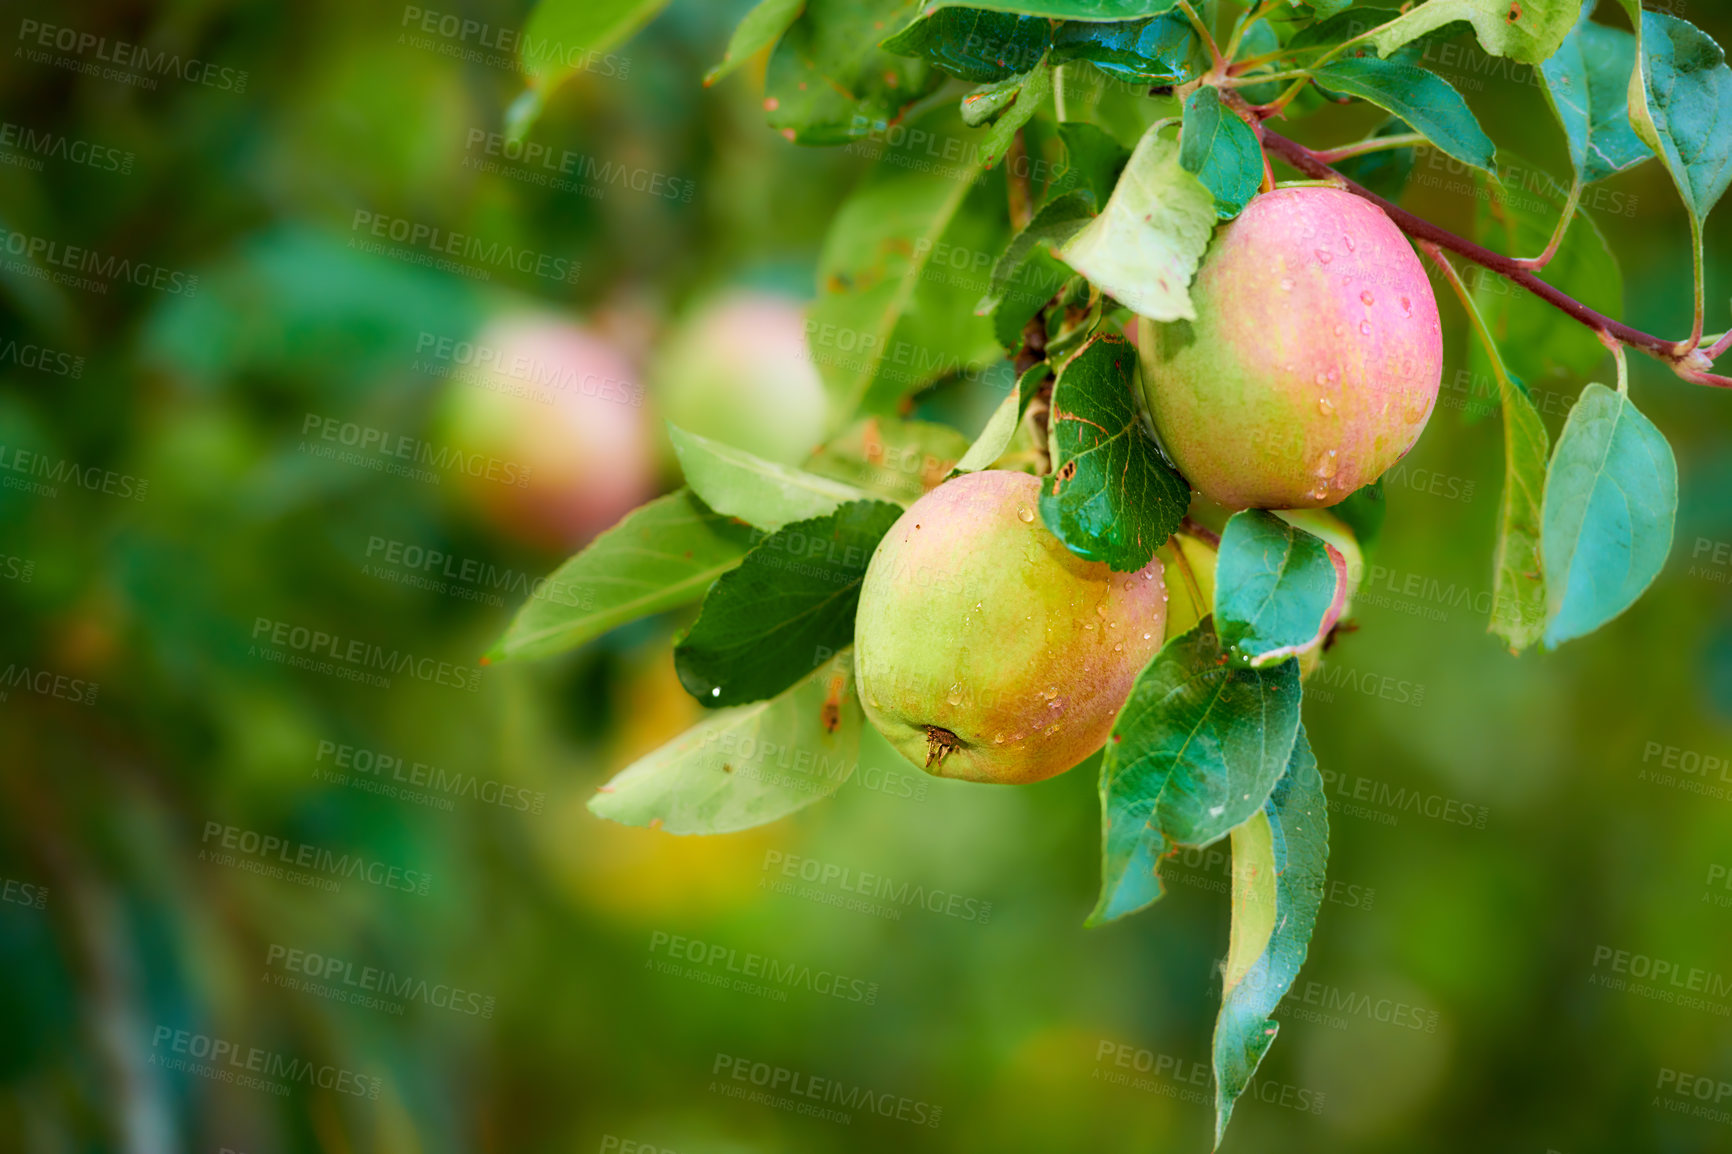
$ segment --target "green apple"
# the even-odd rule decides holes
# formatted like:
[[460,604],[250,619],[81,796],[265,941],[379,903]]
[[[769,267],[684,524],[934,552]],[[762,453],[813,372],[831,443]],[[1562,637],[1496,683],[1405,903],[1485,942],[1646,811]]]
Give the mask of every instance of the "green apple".
[[934,775],[980,782],[1020,784],[1043,780],[1073,767],[1102,745],[1137,676],[1163,643],[1167,596],[1159,560],[1136,573],[1119,573],[1076,556],[1046,528],[1038,513],[1041,480],[1025,473],[986,470],[951,479],[915,501],[884,537],[870,561],[861,591],[855,637],[857,683],[866,714],[894,748]]
[[683,429],[742,448],[767,459],[792,464],[803,460],[825,440],[828,406],[823,386],[806,345],[803,306],[789,297],[737,289],[700,305],[683,319],[655,359],[652,377],[654,396],[663,416]]

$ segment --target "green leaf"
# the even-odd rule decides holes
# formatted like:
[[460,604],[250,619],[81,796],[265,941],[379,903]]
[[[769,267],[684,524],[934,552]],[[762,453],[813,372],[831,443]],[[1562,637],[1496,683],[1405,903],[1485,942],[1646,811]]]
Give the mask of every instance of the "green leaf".
[[[1019,387],[1010,392],[995,410],[973,444],[955,466],[952,476],[987,469],[1004,454],[1017,430],[1034,392],[1030,387]],[[1035,365],[1025,376],[1025,380],[1046,369],[1045,365]]]
[[863,418],[823,447],[806,462],[807,470],[858,488],[867,494],[906,505],[943,481],[968,449],[969,442],[961,432],[945,424],[892,417]]
[[625,42],[664,8],[668,0],[538,0],[519,39],[519,65],[537,95],[534,103],[538,108],[552,91],[590,62]]
[[1068,23],[1058,26],[1053,37],[1054,60],[1087,62],[1110,76],[1135,83],[1181,83],[1199,76],[1208,62],[1204,48],[1191,23],[1179,12],[1168,12],[1151,19],[1111,24]]
[[1542,513],[1549,443],[1547,430],[1528,396],[1513,385],[1506,387],[1500,380],[1505,442],[1505,474],[1499,512],[1498,542],[1495,550],[1493,599],[1489,630],[1506,639],[1516,653],[1538,642],[1546,626],[1546,585],[1541,555]]
[[[1530,385],[1593,372],[1607,354],[1595,333],[1562,311],[1499,276],[1477,270],[1470,280],[1475,301],[1514,376]],[[1518,159],[1506,156],[1502,183],[1480,176],[1475,230],[1480,241],[1495,251],[1518,256],[1536,256],[1545,249],[1563,209],[1564,193],[1547,173]],[[1623,315],[1623,283],[1620,268],[1602,234],[1585,212],[1577,211],[1555,255],[1541,274],[1546,282],[1601,313],[1618,319]],[[1483,381],[1491,372],[1485,356],[1476,343],[1469,355],[1470,370]]]
[[1536,66],[1553,56],[1576,22],[1580,0],[1426,0],[1369,37],[1369,41],[1385,58],[1397,48],[1450,23],[1464,21],[1471,24],[1481,47],[1488,53]]
[[[1282,48],[1279,34],[1268,19],[1259,18],[1249,25],[1242,36],[1237,56],[1240,61],[1268,56],[1279,52]],[[1247,84],[1237,89],[1239,96],[1249,104],[1265,104],[1276,100],[1284,87],[1283,82],[1269,81],[1258,84]],[[1254,78],[1260,73],[1272,73],[1280,70],[1275,63],[1267,63],[1258,66],[1245,74],[1247,79]]]
[[1104,22],[1126,21],[1167,11],[1173,7],[1177,0],[967,0],[963,3],[941,3],[928,5],[928,9],[958,7],[1065,20]]
[[708,87],[728,75],[754,55],[780,38],[804,9],[805,0],[761,0],[735,28],[722,60],[706,73],[703,83]]
[[919,58],[952,76],[977,83],[1002,80],[1028,71],[1044,58],[1052,38],[1052,23],[1048,19],[970,8],[946,7],[929,10],[883,42],[883,49],[894,54]]
[[[1068,193],[1044,204],[1027,226],[1016,235],[994,264],[987,292],[975,311],[984,314],[998,308],[1014,293],[1025,298],[1031,297],[1049,282],[1050,277],[1030,278],[1028,267],[1030,258],[1043,251],[1049,252],[1068,241],[1093,215],[1082,193]],[[1058,286],[1052,286],[1035,304],[1037,308],[1052,296]],[[1032,281],[1033,286],[1019,289],[1019,283]]]
[[1204,846],[1216,841],[1260,810],[1290,762],[1300,724],[1299,662],[1288,661],[1264,670],[1229,666],[1209,618],[1186,633],[1170,639],[1138,679],[1116,721],[1103,758],[1100,786],[1103,816],[1103,882],[1101,896],[1087,923],[1094,926],[1142,909],[1164,893],[1157,871],[1162,858],[1181,846]]
[[1631,82],[1629,115],[1636,133],[1662,160],[1697,224],[1708,216],[1732,180],[1732,70],[1727,67],[1723,50],[1707,35],[1685,21],[1646,10],[1640,14],[1638,53],[1640,82]]
[[859,500],[868,495],[852,486],[759,457],[744,450],[683,430],[669,422],[668,433],[688,485],[710,508],[771,532],[788,523],[825,515],[844,502]]
[[1670,548],[1677,505],[1677,475],[1674,457],[1665,438],[1626,396],[1598,383],[1587,386],[1566,421],[1547,472],[1543,511],[1542,543],[1547,592],[1546,644],[1549,648],[1591,632],[1628,609],[1660,572]]
[[489,661],[542,657],[572,649],[620,625],[700,599],[715,579],[739,563],[751,544],[751,530],[703,505],[689,490],[682,489],[641,506],[556,569],[536,595],[521,608],[502,638],[487,655]]
[[1219,90],[1205,83],[1185,99],[1179,164],[1197,176],[1214,197],[1215,212],[1222,220],[1236,217],[1259,189],[1264,172],[1263,154],[1254,130],[1220,100]]
[[1039,503],[1043,522],[1076,554],[1090,561],[1104,562],[1117,572],[1143,569],[1182,520],[1190,503],[1190,486],[1166,464],[1139,416],[1134,395],[1137,355],[1128,341],[1110,334],[1093,337],[1061,369],[1053,390],[1050,423],[1054,472],[1045,480]]
[[676,739],[629,766],[604,785],[588,806],[598,817],[629,825],[657,827],[676,834],[717,834],[743,830],[774,821],[837,791],[857,766],[863,715],[853,685],[851,651],[842,651],[792,688],[773,699],[714,713]]
[[874,548],[903,511],[897,506],[875,500],[845,504],[828,515],[785,526],[755,546],[738,567],[723,574],[708,593],[695,623],[674,649],[675,668],[686,690],[706,706],[728,707],[773,696],[803,677],[831,654],[851,644],[860,586]]
[[1052,94],[1052,70],[1042,62],[1026,75],[1014,103],[989,129],[980,147],[982,164],[989,170],[1007,155],[1018,133],[1048,101]]
[[1213,1041],[1213,1062],[1216,1084],[1216,1146],[1221,1142],[1235,1102],[1243,1093],[1279,1030],[1271,1015],[1293,984],[1305,959],[1325,889],[1329,831],[1324,786],[1302,726],[1296,737],[1290,763],[1266,806],[1233,833],[1233,912],[1229,954]]
[[[950,171],[923,163],[904,167],[889,150],[834,217],[819,260],[819,295],[809,314],[808,343],[831,400],[831,411],[846,420],[862,408],[869,413],[890,413],[902,397],[938,380],[1000,356],[989,321],[969,315],[987,287],[987,255],[1002,249],[1008,232],[1002,188],[995,182],[978,182],[979,154]],[[953,111],[918,120],[911,128],[938,140],[970,138]],[[937,253],[947,258],[935,266]]]
[[1337,593],[1338,575],[1326,542],[1265,510],[1247,510],[1232,515],[1221,534],[1213,612],[1220,639],[1234,661],[1259,667],[1282,661],[1320,644],[1322,623]]
[[1445,79],[1415,65],[1368,56],[1337,59],[1313,71],[1314,81],[1328,89],[1364,99],[1403,119],[1416,132],[1423,134],[1445,153],[1466,164],[1489,171],[1495,168],[1496,148],[1458,92]]
[[[1344,176],[1388,200],[1400,201],[1416,162],[1416,150],[1410,147],[1385,149],[1347,158],[1334,164],[1334,168]],[[1386,120],[1372,136],[1376,138],[1411,134],[1414,130],[1397,116]]]
[[807,0],[804,10],[780,39],[769,60],[765,90],[768,123],[789,139],[802,144],[837,144],[882,132],[909,106],[942,83],[943,77],[923,61],[890,54],[877,46],[887,30],[903,24],[918,8],[916,0]]
[[1135,312],[1156,321],[1193,320],[1197,317],[1188,290],[1217,221],[1212,193],[1179,162],[1180,146],[1159,136],[1159,127],[1151,127],[1139,142],[1104,210],[1066,244],[1061,255],[1073,268]]
[[1583,185],[1593,183],[1651,158],[1653,154],[1636,134],[1629,117],[1629,82],[1636,64],[1636,38],[1630,33],[1591,22],[1589,18],[1598,0],[1584,0],[1580,19],[1555,55],[1540,66],[1544,90],[1566,134],[1573,167]]
[[1098,212],[1107,202],[1131,153],[1112,136],[1095,125],[1084,122],[1067,122],[1059,126],[1058,133],[1064,147],[1063,169],[1054,181],[1050,193],[1050,201],[1074,192],[1083,198],[1090,212]]
[[990,123],[1015,104],[1023,88],[1024,76],[1018,75],[1003,80],[983,85],[963,97],[959,109],[964,123],[971,127],[977,127]]
[[1317,20],[1298,30],[1286,44],[1290,53],[1308,52],[1331,48],[1357,38],[1364,33],[1398,19],[1402,14],[1398,9],[1378,7],[1355,7],[1347,11],[1345,7],[1327,14],[1319,12]]

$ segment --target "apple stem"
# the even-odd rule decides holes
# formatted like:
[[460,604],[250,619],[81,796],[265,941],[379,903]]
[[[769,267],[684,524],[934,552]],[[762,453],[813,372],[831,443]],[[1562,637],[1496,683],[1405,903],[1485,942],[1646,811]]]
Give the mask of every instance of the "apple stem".
[[1732,382],[1707,372],[1699,351],[1680,351],[1685,345],[1641,331],[1600,313],[1541,280],[1515,258],[1500,255],[1399,207],[1338,173],[1311,149],[1265,128],[1264,145],[1301,173],[1316,180],[1335,180],[1345,190],[1378,206],[1402,232],[1418,240],[1428,241],[1489,270],[1536,295],[1585,326],[1661,361],[1687,382],[1724,387]]

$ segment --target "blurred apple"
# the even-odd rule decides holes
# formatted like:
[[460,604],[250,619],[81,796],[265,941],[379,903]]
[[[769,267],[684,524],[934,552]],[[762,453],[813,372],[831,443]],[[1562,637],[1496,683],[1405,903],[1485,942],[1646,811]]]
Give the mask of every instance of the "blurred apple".
[[653,380],[656,400],[665,418],[682,428],[782,463],[796,463],[805,459],[824,439],[828,413],[824,389],[806,346],[803,305],[788,297],[751,290],[731,290],[696,307],[680,322],[654,365]]
[[540,548],[572,550],[654,495],[656,478],[655,441],[657,435],[632,363],[615,345],[593,332],[552,315],[519,314],[495,319],[467,347],[450,351],[450,376],[437,420],[439,445],[463,451],[465,464],[453,477],[462,500],[501,533]]

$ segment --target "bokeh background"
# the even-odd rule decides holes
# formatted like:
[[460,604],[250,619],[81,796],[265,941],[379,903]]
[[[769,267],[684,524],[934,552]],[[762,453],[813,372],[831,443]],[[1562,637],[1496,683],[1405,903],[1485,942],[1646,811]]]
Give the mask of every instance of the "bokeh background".
[[[790,146],[762,123],[762,60],[709,89],[700,83],[746,3],[681,0],[558,92],[531,135],[567,172],[501,154],[503,113],[522,88],[498,34],[523,27],[523,2],[449,0],[446,8],[310,3],[45,4],[9,5],[0,92],[0,1049],[0,1149],[35,1151],[656,1151],[660,1152],[1208,1150],[1212,1120],[1206,1056],[1227,932],[1225,855],[1191,854],[1160,905],[1110,929],[1083,930],[1098,878],[1094,766],[1014,791],[929,780],[869,738],[858,777],[831,799],[757,832],[699,840],[601,823],[583,805],[599,782],[696,720],[667,651],[681,616],[630,625],[562,659],[478,666],[520,603],[582,538],[678,480],[658,422],[670,408],[803,448],[798,317],[829,217],[871,158]],[[1648,596],[1607,630],[1556,653],[1510,658],[1484,630],[1502,451],[1499,421],[1478,419],[1459,311],[1443,300],[1451,339],[1443,405],[1388,494],[1388,519],[1347,635],[1308,694],[1308,730],[1331,784],[1333,887],[1277,1042],[1226,1143],[1237,1151],[1702,1151],[1732,1149],[1732,402],[1635,360],[1634,395],[1676,446],[1683,502],[1670,565]],[[1662,171],[1651,165],[1614,179],[1591,209],[1623,264],[1628,321],[1681,334],[1689,309],[1688,227]],[[1561,137],[1525,70],[1445,67],[1499,143],[1562,173]],[[843,1083],[871,1098],[842,1121],[738,1099],[740,1062]],[[599,385],[537,394],[463,360],[519,338]],[[1409,206],[1465,230],[1476,208],[1458,178],[1421,158]],[[1725,213],[1708,228],[1710,331],[1732,293],[1732,229]],[[944,896],[936,905],[846,902],[863,871]],[[407,654],[412,666],[376,684],[332,651]],[[1531,381],[1554,434],[1583,377]],[[987,409],[961,385],[919,411],[978,422]],[[1308,141],[1342,141],[1365,123],[1331,112],[1294,130]],[[1731,43],[1725,7],[1691,0],[1671,9]],[[182,57],[178,70],[113,57],[121,43]],[[41,49],[45,25],[110,47]],[[450,463],[454,448],[500,467],[477,478]],[[507,465],[532,466],[534,487],[500,478]],[[452,36],[427,11],[480,25]]]

